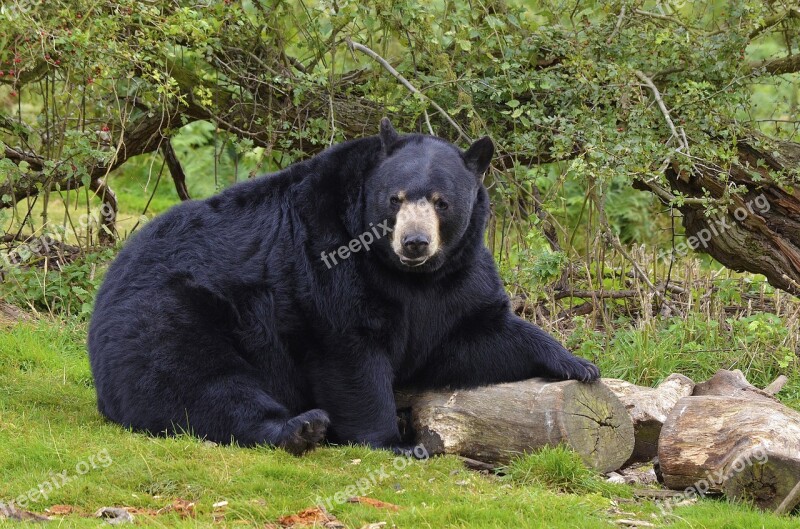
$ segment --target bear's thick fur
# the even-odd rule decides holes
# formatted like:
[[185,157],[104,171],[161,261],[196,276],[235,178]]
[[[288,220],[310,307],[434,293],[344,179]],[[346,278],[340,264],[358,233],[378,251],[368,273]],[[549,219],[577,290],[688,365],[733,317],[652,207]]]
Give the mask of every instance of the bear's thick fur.
[[213,441],[277,445],[299,454],[323,440],[397,448],[400,441],[392,389],[478,386],[539,376],[590,381],[600,376],[596,366],[567,352],[552,336],[514,315],[490,253],[483,244],[489,209],[488,193],[481,182],[495,148],[487,137],[475,142],[465,153],[440,138],[415,134],[399,136],[385,119],[379,135],[343,143],[274,174],[240,183],[207,200],[185,202],[150,222],[128,242],[108,271],[96,301],[88,343],[100,412],[115,422],[150,433],[190,432]]

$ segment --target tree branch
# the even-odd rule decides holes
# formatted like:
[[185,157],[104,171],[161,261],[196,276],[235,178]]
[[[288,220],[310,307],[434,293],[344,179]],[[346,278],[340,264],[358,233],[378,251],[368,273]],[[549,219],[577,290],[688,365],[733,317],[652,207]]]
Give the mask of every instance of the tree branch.
[[800,7],[792,7],[787,10],[788,11],[777,13],[765,19],[763,24],[755,29],[749,34],[748,38],[752,40],[762,33],[778,24],[784,20],[791,18],[800,18]]
[[186,177],[183,169],[179,161],[169,138],[165,138],[161,145],[161,151],[174,182],[177,193],[181,201],[191,200],[186,183]]
[[774,75],[780,75],[788,73],[794,73],[800,71],[800,54],[796,54],[778,59],[770,59],[751,64],[750,67],[754,72],[763,68],[768,73]]
[[446,111],[433,100],[421,92],[407,80],[381,56],[369,48],[361,44],[353,42],[349,38],[346,43],[351,50],[357,50],[368,55],[379,63],[392,75],[411,92],[430,104],[452,125],[464,140],[471,143],[472,140]]
[[685,143],[681,135],[679,135],[668,110],[664,102],[660,92],[652,80],[642,72],[636,69],[634,73],[652,92],[655,99],[668,125],[672,135],[677,141],[679,145],[677,151],[681,151],[689,147]]

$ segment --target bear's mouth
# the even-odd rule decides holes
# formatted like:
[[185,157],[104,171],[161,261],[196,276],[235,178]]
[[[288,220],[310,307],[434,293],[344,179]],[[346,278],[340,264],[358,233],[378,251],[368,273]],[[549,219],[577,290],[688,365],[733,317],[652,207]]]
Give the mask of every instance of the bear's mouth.
[[417,267],[422,265],[426,263],[430,259],[430,255],[417,258],[409,258],[398,254],[399,260],[400,258],[401,263],[409,267]]

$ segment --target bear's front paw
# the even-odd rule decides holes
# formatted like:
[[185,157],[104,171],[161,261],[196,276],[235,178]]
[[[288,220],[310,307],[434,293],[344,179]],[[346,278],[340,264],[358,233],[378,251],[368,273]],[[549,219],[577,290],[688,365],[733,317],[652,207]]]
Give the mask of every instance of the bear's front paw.
[[281,438],[276,445],[284,449],[294,455],[301,455],[306,452],[315,448],[324,438],[330,422],[329,415],[324,411],[319,409],[315,409],[303,413],[287,421],[281,432]]
[[580,357],[571,355],[558,359],[551,368],[552,373],[559,379],[570,380],[578,380],[584,382],[590,382],[600,378],[600,369],[592,363]]

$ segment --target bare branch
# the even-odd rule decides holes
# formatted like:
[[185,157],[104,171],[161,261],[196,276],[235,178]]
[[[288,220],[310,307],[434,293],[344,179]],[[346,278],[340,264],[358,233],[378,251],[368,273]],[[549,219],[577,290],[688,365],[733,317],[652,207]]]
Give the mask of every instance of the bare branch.
[[701,32],[706,32],[701,28],[696,27],[687,24],[675,17],[669,15],[665,15],[639,9],[635,9],[633,13],[643,16],[672,23],[684,28],[688,31]]
[[787,10],[788,11],[777,13],[765,19],[763,24],[752,31],[748,36],[751,41],[765,31],[775,26],[786,19],[793,18],[800,18],[800,7],[792,7]]
[[683,138],[678,132],[672,120],[669,112],[664,102],[660,92],[652,80],[642,72],[636,69],[634,73],[652,92],[655,99],[668,125],[672,135],[677,141],[680,147],[676,150],[681,151],[689,147],[685,143]]
[[379,63],[393,76],[411,92],[430,104],[454,127],[461,137],[468,142],[472,142],[472,140],[446,111],[433,100],[421,92],[407,80],[381,56],[369,48],[361,44],[352,41],[348,39],[347,41],[348,47],[352,50],[357,50],[368,55]]
[[181,201],[191,200],[186,183],[186,178],[185,173],[179,161],[169,138],[165,138],[161,145],[161,151],[171,175],[175,185],[176,191]]
[[621,29],[622,23],[626,13],[626,5],[623,4],[619,13],[615,27],[613,31],[606,41],[607,44],[610,44],[614,39]]

